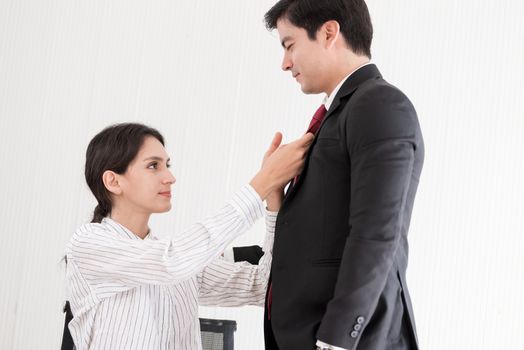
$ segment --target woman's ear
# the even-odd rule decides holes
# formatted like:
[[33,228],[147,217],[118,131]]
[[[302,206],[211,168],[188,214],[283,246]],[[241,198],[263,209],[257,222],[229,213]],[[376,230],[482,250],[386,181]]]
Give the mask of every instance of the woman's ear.
[[118,174],[112,171],[108,170],[107,170],[103,173],[102,177],[103,183],[107,190],[113,194],[118,195],[122,193],[122,189],[118,181]]

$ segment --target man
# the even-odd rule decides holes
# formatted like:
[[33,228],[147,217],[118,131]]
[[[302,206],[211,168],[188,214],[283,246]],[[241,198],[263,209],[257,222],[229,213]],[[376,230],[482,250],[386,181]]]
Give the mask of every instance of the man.
[[326,99],[315,115],[308,130],[316,134],[314,142],[310,148],[302,174],[293,181],[286,194],[277,219],[271,282],[267,291],[265,321],[266,349],[294,350],[311,349],[349,349],[369,350],[418,349],[414,319],[405,277],[408,259],[407,233],[424,155],[424,145],[416,113],[408,98],[399,90],[385,81],[374,64],[370,64],[372,27],[367,6],[363,0],[281,0],[265,14],[267,29],[277,29],[284,51],[282,69],[291,73],[306,94],[326,93]]

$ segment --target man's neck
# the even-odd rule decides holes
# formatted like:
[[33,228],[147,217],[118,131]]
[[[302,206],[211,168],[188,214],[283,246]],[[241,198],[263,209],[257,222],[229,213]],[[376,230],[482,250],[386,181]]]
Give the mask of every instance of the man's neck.
[[341,64],[339,69],[335,72],[332,80],[331,78],[331,83],[328,87],[325,92],[328,97],[330,96],[333,91],[342,80],[351,74],[355,71],[360,67],[370,62],[370,59],[366,56],[357,56],[350,60],[345,60],[346,64]]

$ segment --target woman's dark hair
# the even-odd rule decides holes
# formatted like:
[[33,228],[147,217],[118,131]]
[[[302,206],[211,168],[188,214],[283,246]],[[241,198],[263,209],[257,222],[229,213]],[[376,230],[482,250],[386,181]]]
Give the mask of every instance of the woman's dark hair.
[[307,31],[309,39],[316,40],[316,35],[321,26],[326,22],[330,20],[336,20],[340,26],[340,31],[350,48],[357,54],[363,54],[371,59],[371,45],[373,33],[372,25],[368,9],[364,0],[280,0],[266,13],[264,18],[266,27],[270,30],[275,29],[279,19],[284,18],[288,20],[292,24]]
[[130,164],[134,159],[143,143],[146,136],[151,136],[155,138],[164,146],[164,137],[155,129],[139,123],[122,123],[109,126],[96,135],[90,142],[86,152],[85,175],[86,181],[91,191],[98,202],[91,222],[101,222],[102,219],[110,214],[112,206],[111,197],[103,182],[102,176],[105,171],[109,170],[119,174],[124,174]]

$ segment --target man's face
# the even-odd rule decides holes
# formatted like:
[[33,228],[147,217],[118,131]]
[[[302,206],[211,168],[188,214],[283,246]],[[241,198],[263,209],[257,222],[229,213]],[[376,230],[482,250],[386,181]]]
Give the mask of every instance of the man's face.
[[301,86],[302,91],[307,94],[314,94],[326,92],[326,81],[329,77],[327,70],[327,51],[321,40],[312,40],[309,38],[306,30],[293,25],[287,19],[283,18],[277,22],[277,30],[279,34],[281,43],[284,49],[284,55],[282,63],[282,70],[291,72],[293,76]]

